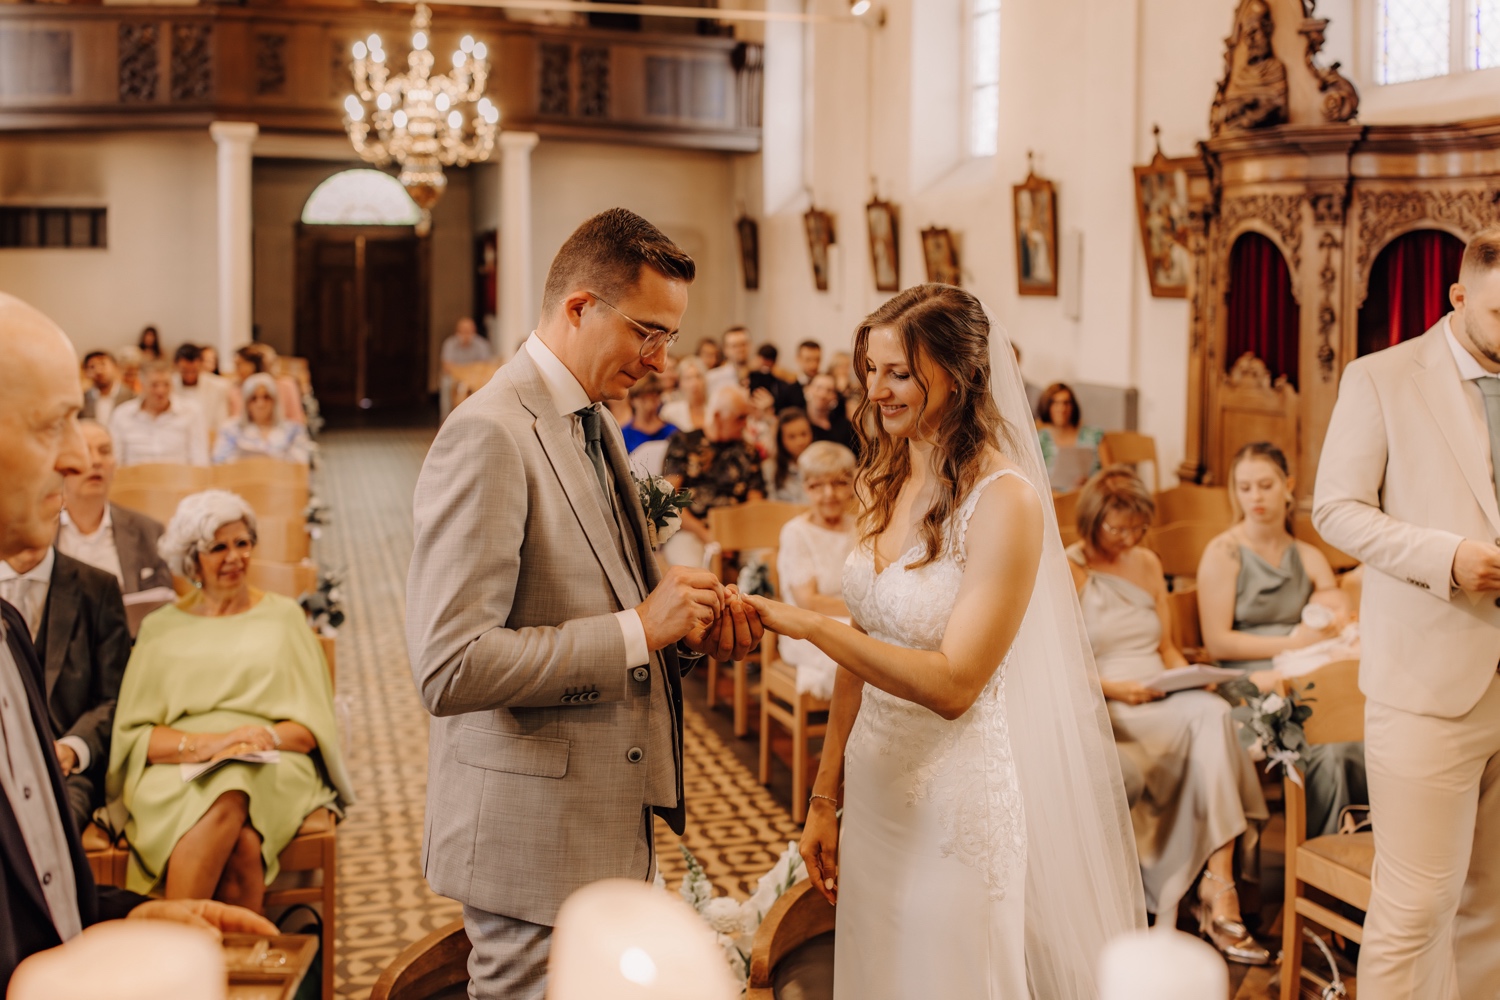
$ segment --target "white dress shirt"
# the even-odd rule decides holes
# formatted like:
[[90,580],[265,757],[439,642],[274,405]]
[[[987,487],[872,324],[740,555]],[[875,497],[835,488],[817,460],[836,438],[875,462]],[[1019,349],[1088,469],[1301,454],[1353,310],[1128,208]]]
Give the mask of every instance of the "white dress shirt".
[[169,463],[205,466],[209,464],[208,438],[201,413],[193,403],[174,394],[166,411],[154,416],[144,411],[139,398],[121,404],[112,415],[110,425],[120,466],[154,463]]
[[[1463,393],[1473,418],[1477,434],[1487,461],[1487,465],[1492,465],[1488,421],[1483,394],[1476,383],[1481,378],[1500,378],[1500,374],[1488,372],[1458,340],[1452,329],[1453,314],[1449,313],[1445,321],[1446,336],[1463,384]],[[1490,478],[1494,479],[1494,468],[1489,468]]]
[[[575,411],[594,404],[573,374],[542,341],[534,331],[523,346],[533,359],[559,415],[568,418],[574,440],[587,462],[586,445],[582,422]],[[633,608],[615,613],[625,642],[627,669],[650,664],[650,653],[642,622],[637,611]]]
[[42,561],[25,574],[19,574],[6,562],[0,560],[0,597],[15,607],[26,621],[33,640],[37,637],[45,609],[55,558],[55,550],[49,547]]
[[66,509],[62,513],[57,549],[67,556],[114,575],[121,585],[122,593],[126,590],[123,571],[113,534],[111,509],[107,503],[99,528],[91,534],[85,534],[72,521]]
[[182,383],[180,376],[174,376],[174,395],[187,400],[197,406],[203,419],[205,427],[216,431],[231,415],[228,381],[221,376],[203,371],[196,385],[187,386]]

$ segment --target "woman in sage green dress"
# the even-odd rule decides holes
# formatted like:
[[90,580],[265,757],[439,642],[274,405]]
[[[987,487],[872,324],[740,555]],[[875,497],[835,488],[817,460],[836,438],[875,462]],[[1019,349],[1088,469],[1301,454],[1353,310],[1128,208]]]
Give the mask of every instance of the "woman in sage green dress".
[[[279,856],[310,812],[325,806],[339,813],[354,799],[341,756],[327,663],[299,605],[289,599],[249,588],[247,576],[255,542],[255,517],[241,497],[222,491],[208,491],[184,499],[161,541],[161,552],[175,572],[193,579],[198,589],[180,601],[145,618],[118,698],[107,785],[110,826],[124,831],[131,847],[127,888],[171,898],[213,898],[261,911],[265,888],[277,875]],[[265,749],[279,751],[277,762],[226,764],[201,777],[185,781],[180,766]]]
[[[1350,610],[1327,558],[1313,545],[1297,540],[1292,533],[1293,485],[1284,454],[1272,444],[1249,443],[1236,454],[1230,469],[1230,497],[1238,522],[1210,543],[1201,558],[1197,581],[1202,632],[1206,650],[1224,666],[1242,670],[1263,690],[1272,690],[1281,678],[1272,665],[1275,654],[1305,647],[1338,635],[1349,620]],[[1362,742],[1312,746],[1303,759],[1307,791],[1308,837],[1336,833],[1343,807],[1368,802]],[[1320,628],[1302,623],[1302,613],[1317,594],[1319,603],[1335,610],[1332,623]]]

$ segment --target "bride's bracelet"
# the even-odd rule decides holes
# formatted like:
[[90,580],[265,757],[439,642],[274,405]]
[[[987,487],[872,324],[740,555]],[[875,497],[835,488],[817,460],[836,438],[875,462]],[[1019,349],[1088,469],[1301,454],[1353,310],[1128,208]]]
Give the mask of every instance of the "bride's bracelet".
[[177,750],[177,755],[180,761],[187,761],[189,752],[196,756],[198,751],[196,740],[190,738],[190,734],[182,734]]
[[836,811],[838,808],[837,798],[819,793],[814,792],[810,795],[809,800],[810,804],[813,800],[822,799],[828,801]]

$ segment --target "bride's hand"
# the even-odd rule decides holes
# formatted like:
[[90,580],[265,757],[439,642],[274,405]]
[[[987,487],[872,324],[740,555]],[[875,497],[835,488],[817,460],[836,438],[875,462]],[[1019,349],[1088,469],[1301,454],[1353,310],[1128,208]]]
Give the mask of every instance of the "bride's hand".
[[814,798],[810,803],[802,837],[799,844],[799,851],[811,879],[815,886],[831,905],[837,905],[838,851],[838,820],[833,803],[823,798]]
[[746,596],[742,598],[755,609],[765,629],[790,639],[804,639],[809,637],[823,616],[776,601],[757,596]]

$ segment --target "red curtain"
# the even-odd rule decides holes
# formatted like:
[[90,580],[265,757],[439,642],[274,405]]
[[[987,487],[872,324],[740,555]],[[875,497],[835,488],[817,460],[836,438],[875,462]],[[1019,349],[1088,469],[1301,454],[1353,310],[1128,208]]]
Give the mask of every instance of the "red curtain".
[[1359,354],[1363,356],[1421,335],[1449,310],[1448,293],[1450,286],[1457,281],[1464,245],[1458,238],[1441,230],[1416,230],[1398,237],[1381,252],[1371,270],[1368,296],[1359,316]]
[[1292,292],[1290,272],[1279,248],[1265,236],[1250,231],[1236,241],[1230,255],[1230,285],[1227,300],[1227,339],[1224,363],[1227,372],[1244,353],[1252,353],[1265,363],[1273,378],[1285,375],[1292,386],[1297,384],[1300,322],[1299,306]]

